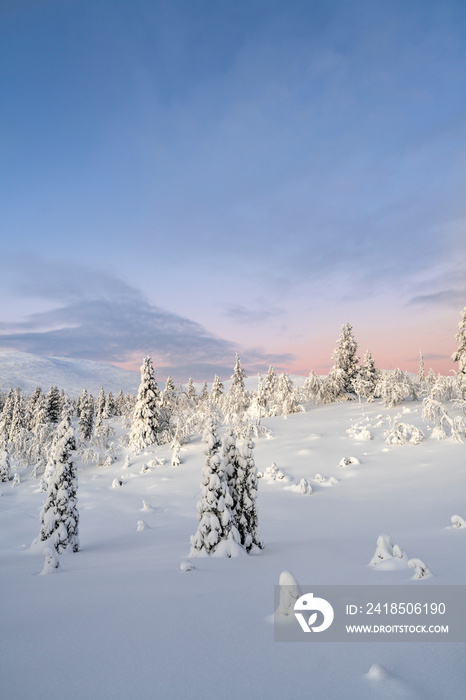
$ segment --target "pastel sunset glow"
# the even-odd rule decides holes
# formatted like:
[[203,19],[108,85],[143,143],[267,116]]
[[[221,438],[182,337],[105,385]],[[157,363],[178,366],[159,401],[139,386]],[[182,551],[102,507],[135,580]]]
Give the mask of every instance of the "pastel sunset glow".
[[269,365],[294,374],[327,373],[342,323],[351,323],[361,358],[369,347],[378,367],[417,371],[420,349],[427,369],[447,374],[454,370],[455,333],[466,298],[466,45],[466,5],[455,0],[411,2],[242,0],[222,1],[65,0],[9,0],[0,6],[0,87],[3,98],[0,118],[1,222],[2,234],[0,348],[51,356],[101,360],[135,370],[150,353],[159,378],[208,380],[230,376],[237,351],[248,374],[266,371]]

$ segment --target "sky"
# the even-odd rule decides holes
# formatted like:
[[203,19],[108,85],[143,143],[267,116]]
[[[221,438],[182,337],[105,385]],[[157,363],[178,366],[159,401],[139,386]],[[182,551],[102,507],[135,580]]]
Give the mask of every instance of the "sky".
[[428,369],[449,374],[457,329],[466,300],[466,6],[462,0],[306,0],[2,0],[0,7],[0,296],[0,348],[50,355],[107,361],[128,368],[139,368],[143,357],[150,354],[158,378],[210,380],[231,375],[236,352],[249,374],[275,369],[296,374],[327,373],[342,324],[351,323],[361,358],[369,347],[379,368],[417,371],[420,349]]

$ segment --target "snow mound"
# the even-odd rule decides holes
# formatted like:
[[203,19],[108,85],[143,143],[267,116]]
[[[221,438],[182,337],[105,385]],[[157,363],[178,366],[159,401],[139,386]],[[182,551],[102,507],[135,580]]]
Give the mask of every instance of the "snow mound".
[[185,572],[191,571],[195,569],[195,568],[194,564],[190,561],[189,560],[185,560],[180,563],[180,571]]
[[338,483],[338,479],[332,476],[328,478],[325,477],[321,474],[319,473],[315,475],[314,480],[317,483],[322,486],[331,486],[337,483]]
[[279,604],[275,614],[280,617],[288,617],[293,611],[296,600],[301,596],[301,591],[298,583],[293,574],[288,571],[284,571],[280,574],[279,581],[280,590],[279,599]]
[[339,467],[345,467],[349,465],[359,465],[360,461],[356,457],[352,456],[348,457],[345,457],[341,459],[339,463]]
[[150,529],[149,525],[143,520],[138,520],[136,530],[138,531],[142,531],[148,529]]
[[377,566],[383,562],[390,561],[394,563],[398,560],[400,561],[405,559],[405,555],[399,546],[392,543],[391,537],[387,534],[382,534],[377,539],[377,543],[376,550],[369,564],[371,566]]
[[293,492],[309,495],[312,493],[312,487],[310,483],[306,478],[302,478],[298,484],[291,485],[284,488]]
[[357,441],[368,441],[372,440],[372,435],[369,430],[367,426],[363,426],[359,424],[355,424],[355,425],[351,427],[346,431],[351,437]]
[[371,666],[369,670],[365,676],[368,679],[372,681],[381,681],[387,679],[389,675],[386,669],[381,665],[376,663]]
[[45,559],[43,568],[39,575],[46,575],[56,573],[58,572],[60,565],[59,559],[58,555],[54,549],[48,547],[44,549]]
[[264,478],[268,483],[272,483],[275,481],[281,481],[285,483],[293,481],[293,477],[287,474],[278,468],[275,462],[272,462],[271,466],[267,468],[262,474],[261,472],[261,478]]
[[457,515],[453,515],[451,518],[452,527],[457,528],[466,528],[466,522],[461,516]]
[[115,489],[119,488],[122,486],[123,482],[119,479],[114,479],[112,483],[112,488]]
[[149,503],[145,500],[142,501],[143,504],[141,509],[139,509],[143,512],[150,512],[148,513],[154,512],[154,508],[151,507]]
[[417,558],[413,558],[408,561],[408,566],[413,569],[415,573],[412,578],[415,579],[420,579],[430,577],[431,573],[427,566],[425,565],[423,561]]

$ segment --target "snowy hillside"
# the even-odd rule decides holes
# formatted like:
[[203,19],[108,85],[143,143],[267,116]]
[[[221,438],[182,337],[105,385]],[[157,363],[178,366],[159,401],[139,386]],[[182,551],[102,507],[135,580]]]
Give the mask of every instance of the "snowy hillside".
[[53,384],[64,390],[71,396],[78,396],[85,387],[92,394],[97,395],[102,385],[106,392],[111,391],[116,394],[121,390],[125,393],[136,392],[139,382],[139,373],[130,372],[107,363],[66,358],[46,357],[15,351],[0,351],[0,390],[21,387],[25,393],[31,393],[38,385],[46,392]]
[[[429,586],[466,583],[466,528],[451,528],[451,515],[466,517],[465,444],[431,438],[431,426],[421,419],[421,402],[410,401],[393,408],[353,401],[307,408],[307,413],[262,419],[274,437],[256,439],[255,462],[264,473],[274,461],[284,478],[274,480],[274,468],[259,480],[258,510],[265,549],[261,553],[232,559],[206,557],[189,559],[195,568],[188,571],[189,542],[197,527],[196,507],[204,458],[199,437],[181,447],[181,466],[171,467],[169,445],[148,448],[136,456],[123,447],[116,447],[117,462],[102,468],[78,460],[81,551],[62,555],[57,575],[40,576],[44,554],[29,545],[39,533],[39,513],[44,497],[29,467],[17,470],[22,482],[1,484],[0,513],[1,664],[2,696],[7,700],[129,700],[178,700],[267,700],[310,698],[317,700],[444,700],[463,697],[466,684],[463,643],[326,643],[301,644],[273,642],[274,588],[282,571],[290,570],[301,584],[352,584]],[[425,580],[415,580],[405,558],[393,566],[369,566],[379,535],[386,533],[410,556],[422,559],[433,574]],[[423,430],[427,438],[422,444],[387,445],[384,436],[394,416]],[[305,495],[297,485],[306,478],[313,491]],[[127,430],[114,418],[116,438]]]

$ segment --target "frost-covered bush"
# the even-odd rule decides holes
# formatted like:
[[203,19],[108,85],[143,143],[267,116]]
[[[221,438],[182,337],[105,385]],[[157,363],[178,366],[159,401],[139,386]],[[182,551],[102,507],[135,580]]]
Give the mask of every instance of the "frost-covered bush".
[[369,564],[375,566],[383,561],[396,557],[397,558],[402,559],[404,555],[401,549],[398,545],[393,545],[390,535],[383,534],[378,537],[377,542],[376,550]]
[[466,528],[466,522],[461,516],[457,515],[453,515],[451,518],[452,527],[457,528]]
[[408,560],[408,566],[414,570],[414,574],[413,578],[418,579],[425,578],[431,575],[430,571],[423,561],[417,558],[413,558]]
[[461,416],[451,417],[443,404],[429,397],[423,399],[422,410],[422,419],[427,422],[432,422],[435,424],[431,434],[433,438],[440,440],[447,438],[449,433],[452,439],[457,442],[462,443],[466,430],[466,425],[464,420]]
[[385,441],[387,444],[400,445],[408,443],[418,445],[425,439],[424,433],[418,428],[416,426],[401,422],[398,421],[399,415],[391,423],[390,428],[384,434]]

